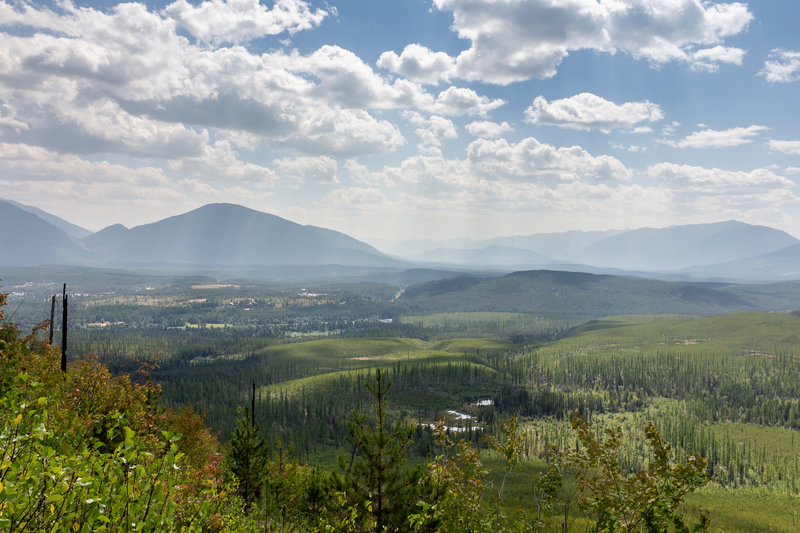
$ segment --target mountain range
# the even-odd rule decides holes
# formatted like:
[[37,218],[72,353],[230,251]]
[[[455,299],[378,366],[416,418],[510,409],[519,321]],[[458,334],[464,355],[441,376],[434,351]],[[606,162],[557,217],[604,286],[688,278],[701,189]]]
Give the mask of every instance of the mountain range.
[[149,224],[129,228],[116,224],[94,233],[34,207],[0,199],[0,265],[11,266],[56,265],[84,265],[127,268],[242,269],[337,266],[400,271],[413,268],[454,271],[493,270],[498,273],[538,269],[634,275],[677,280],[779,280],[800,279],[800,241],[782,230],[735,221],[654,228],[606,231],[577,231],[504,237],[482,240],[465,239],[450,241],[417,243],[417,253],[401,256],[385,254],[373,246],[333,230],[294,223],[286,219],[233,204],[212,204]]

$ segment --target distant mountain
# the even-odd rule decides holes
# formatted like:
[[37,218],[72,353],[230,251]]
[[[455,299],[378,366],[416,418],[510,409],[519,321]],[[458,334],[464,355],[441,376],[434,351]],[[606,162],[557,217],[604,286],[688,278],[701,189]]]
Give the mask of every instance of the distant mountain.
[[422,257],[441,249],[476,250],[497,246],[515,248],[535,252],[549,258],[560,258],[567,257],[570,253],[603,239],[623,232],[623,230],[595,231],[586,231],[573,230],[564,232],[511,236],[504,236],[485,239],[460,238],[443,240],[423,239],[396,241],[383,240],[379,241],[381,248],[399,256],[416,257]]
[[[424,253],[411,255],[413,259],[432,263],[486,268],[541,267],[563,270],[602,273],[633,273],[650,277],[689,279],[722,279],[728,277],[728,269],[713,271],[706,265],[719,265],[772,253],[800,242],[786,232],[764,226],[756,226],[736,221],[628,230],[592,231],[574,231],[493,238],[484,240],[451,240],[452,245],[433,248]],[[765,272],[775,271],[776,275],[761,279],[788,279],[779,275],[788,273],[790,264],[785,268],[776,265],[774,269],[767,266],[768,257],[759,263]],[[433,241],[420,241],[412,244],[430,246]],[[740,272],[731,266],[730,273],[740,277]],[[757,275],[744,278],[756,279]]]
[[686,271],[696,276],[710,279],[715,277],[722,278],[744,280],[786,280],[791,279],[800,280],[800,242],[776,251],[743,259],[688,269]]
[[[800,279],[800,241],[780,230],[735,221],[620,231],[573,231],[478,240],[456,238],[409,261],[386,255],[370,245],[336,231],[309,225],[305,226],[265,213],[232,204],[211,204],[181,215],[129,229],[119,223],[77,240],[74,235],[85,235],[88,231],[31,206],[0,200],[0,265],[68,264],[98,266],[235,270],[293,279],[297,276],[328,276],[369,279],[392,278],[402,270],[419,267],[450,271],[472,271],[470,276],[485,272],[524,270],[536,268],[615,275],[619,274],[670,280],[781,280]],[[427,240],[409,244],[430,246],[435,241]],[[400,276],[413,283],[414,276]]]
[[663,228],[644,228],[628,231],[605,238],[572,253],[566,259],[572,262],[587,264],[599,267],[621,268],[626,270],[659,271],[677,270],[699,265],[707,265],[743,259],[779,250],[800,242],[785,232],[764,226],[755,226],[736,221],[678,226]]
[[510,246],[536,252],[551,258],[561,259],[570,258],[574,252],[607,238],[623,233],[625,230],[593,231],[580,231],[574,230],[565,232],[535,234],[526,236],[497,237],[484,241],[488,245]]
[[29,266],[49,264],[60,264],[91,261],[91,256],[82,243],[64,231],[40,217],[9,202],[0,201],[0,266]]
[[552,263],[554,259],[532,251],[509,246],[493,245],[478,249],[462,249],[440,248],[415,257],[414,259],[439,264],[474,265],[488,267],[515,266],[542,266]]
[[418,314],[444,312],[488,311],[539,314],[577,320],[613,315],[632,314],[676,314],[709,315],[740,311],[762,311],[792,308],[800,298],[800,283],[748,285],[672,282],[617,276],[544,270],[518,272],[493,278],[478,278],[458,277],[418,284],[407,288],[398,300],[408,313]]
[[35,215],[47,222],[55,226],[70,235],[78,239],[81,239],[91,234],[91,231],[71,223],[61,218],[46,212],[36,207],[23,204],[10,200],[0,199],[0,201],[6,202]]
[[230,204],[210,204],[187,213],[129,229],[119,225],[111,226],[84,239],[87,246],[106,264],[134,266],[140,265],[225,267],[252,265],[324,265],[328,264],[370,266],[385,266],[402,264],[384,255],[373,247],[339,232],[313,226],[304,226],[273,215]]

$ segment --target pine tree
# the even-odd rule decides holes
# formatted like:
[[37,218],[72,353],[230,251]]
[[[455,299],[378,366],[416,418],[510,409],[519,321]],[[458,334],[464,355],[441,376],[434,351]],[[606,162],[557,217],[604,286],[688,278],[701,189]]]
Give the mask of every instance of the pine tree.
[[407,517],[414,512],[420,488],[418,483],[422,475],[421,469],[404,469],[407,448],[411,442],[414,429],[397,422],[390,428],[388,424],[386,412],[386,397],[392,383],[385,382],[379,368],[376,372],[375,383],[366,385],[374,399],[375,425],[367,422],[366,417],[355,414],[349,424],[349,439],[353,446],[353,454],[345,471],[345,478],[339,482],[352,502],[363,507],[359,515],[375,524],[375,531],[404,531],[409,529]]
[[267,468],[267,445],[260,432],[259,426],[251,423],[251,419],[248,410],[244,409],[243,413],[236,421],[232,438],[230,442],[230,451],[228,457],[230,471],[234,474],[238,482],[238,492],[248,506],[260,499]]

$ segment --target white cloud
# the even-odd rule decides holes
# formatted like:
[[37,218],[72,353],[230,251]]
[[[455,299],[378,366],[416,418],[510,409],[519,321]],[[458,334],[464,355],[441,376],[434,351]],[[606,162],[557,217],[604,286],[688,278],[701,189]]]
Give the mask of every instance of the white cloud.
[[626,145],[612,142],[610,145],[613,148],[619,150],[623,150],[631,152],[643,152],[647,150],[647,146],[635,145]]
[[715,168],[710,169],[702,167],[667,163],[662,163],[651,166],[647,172],[661,184],[672,189],[678,189],[687,193],[710,195],[750,195],[775,190],[784,190],[794,187],[794,182],[765,169],[757,169],[749,172],[741,171],[731,171]]
[[[660,163],[650,167],[647,172],[656,182],[656,189],[663,190],[667,196],[671,214],[679,221],[686,223],[687,216],[704,222],[729,219],[761,221],[777,217],[782,218],[781,206],[796,204],[799,198],[792,192],[795,187],[794,182],[767,169],[760,168],[749,171],[735,171],[669,163]],[[713,213],[711,218],[703,215]]]
[[268,35],[275,35],[286,32],[291,34],[318,26],[329,13],[321,9],[312,10],[307,2],[300,0],[276,0],[271,9],[259,3],[259,0],[207,0],[196,6],[190,4],[185,0],[177,0],[165,7],[164,12],[173,18],[191,34],[198,41],[215,44],[224,43],[240,43]]
[[517,143],[510,143],[504,139],[491,140],[479,139],[472,142],[467,149],[468,160],[473,171],[483,176],[501,176],[509,179],[539,181],[551,183],[578,181],[587,179],[599,181],[613,180],[628,180],[633,175],[619,160],[607,155],[593,156],[578,146],[556,148],[532,138],[526,138]]
[[301,157],[276,159],[273,164],[278,174],[286,181],[297,183],[306,183],[333,184],[338,183],[337,174],[338,165],[335,160],[326,156],[320,156],[316,157]]
[[720,148],[738,146],[752,142],[753,138],[769,128],[758,125],[754,125],[747,127],[740,127],[723,130],[714,130],[708,129],[694,132],[678,142],[665,141],[665,143],[678,148]]
[[582,130],[600,130],[606,132],[616,128],[630,128],[638,123],[646,121],[652,122],[662,120],[664,115],[659,106],[648,101],[642,102],[630,102],[618,105],[592,93],[584,92],[571,97],[548,102],[543,96],[537,96],[532,103],[525,111],[526,122],[549,125]]
[[372,108],[385,109],[411,107],[429,108],[434,105],[433,97],[424,91],[419,84],[403,79],[396,80],[392,83],[376,74],[373,69],[352,52],[337,46],[325,45],[307,57],[295,54],[283,58],[283,67],[299,74],[310,74],[319,79],[319,83],[310,89],[310,93],[328,102],[334,102],[351,108]]
[[48,211],[64,217],[87,228],[100,229],[96,224],[98,220],[118,222],[129,226],[164,218],[165,213],[178,214],[207,203],[224,201],[246,204],[265,199],[270,193],[261,193],[235,185],[216,187],[194,179],[173,180],[159,168],[148,166],[134,168],[105,161],[90,161],[71,154],[62,154],[39,147],[16,143],[0,143],[0,188],[5,196],[36,205]]
[[317,205],[327,207],[332,205],[350,210],[355,209],[360,209],[364,207],[371,208],[378,206],[382,206],[386,203],[386,198],[382,190],[372,187],[349,187],[347,188],[340,188],[327,194],[327,195],[316,202]]
[[0,128],[5,128],[12,130],[16,133],[20,133],[29,129],[27,122],[17,119],[11,107],[5,104],[0,104]]
[[[173,158],[201,156],[208,138],[206,130],[237,131],[236,137],[254,148],[259,143],[315,155],[352,155],[389,152],[406,143],[398,129],[388,121],[375,118],[369,110],[412,107],[432,109],[436,100],[415,82],[400,79],[390,84],[353,54],[336,46],[326,46],[306,56],[277,51],[256,55],[241,47],[207,48],[195,46],[177,33],[175,21],[136,3],[119,4],[106,12],[63,2],[56,11],[26,5],[18,10],[0,1],[0,25],[17,24],[35,31],[21,35],[3,34],[0,49],[0,101],[15,111],[14,121],[29,125],[20,141],[80,153],[112,153]],[[217,2],[208,7],[232,9],[232,5]]]
[[769,147],[770,151],[776,152],[780,152],[788,154],[796,155],[800,155],[800,141],[795,141],[779,140],[769,139]]
[[171,163],[173,169],[187,172],[198,178],[202,178],[208,182],[223,182],[246,183],[261,187],[272,186],[277,182],[277,177],[271,169],[260,165],[241,161],[227,140],[216,141],[213,146],[205,145],[202,154],[196,157],[187,157]]
[[561,61],[573,51],[586,49],[612,53],[622,51],[638,59],[645,59],[656,65],[672,61],[712,64],[721,61],[734,62],[734,52],[723,53],[710,47],[713,52],[697,51],[698,47],[720,44],[726,37],[743,32],[753,17],[744,3],[712,3],[699,0],[664,0],[656,3],[646,0],[573,0],[558,3],[547,0],[510,0],[503,2],[488,0],[433,0],[439,10],[453,12],[453,27],[460,37],[470,41],[470,47],[455,58],[457,76],[472,81],[481,81],[505,85],[535,77],[552,77]]
[[399,56],[393,51],[387,51],[382,53],[376,64],[379,68],[383,68],[415,81],[427,84],[437,84],[441,81],[449,81],[455,70],[455,61],[448,54],[441,52],[434,52],[424,46],[415,43],[407,45]]
[[443,117],[434,114],[427,119],[418,113],[411,111],[404,111],[401,116],[414,126],[417,126],[416,133],[421,137],[423,145],[434,146],[440,146],[443,140],[457,139],[458,135],[455,126],[452,121]]
[[676,121],[674,121],[669,124],[663,127],[662,130],[662,134],[666,137],[672,136],[675,132],[675,130],[679,125],[680,127],[680,123]]
[[692,67],[698,70],[705,70],[711,72],[718,70],[720,63],[727,63],[741,66],[742,64],[745,51],[739,48],[718,46],[710,48],[697,50],[691,54]]
[[800,80],[800,51],[793,51],[781,49],[773,49],[765,63],[764,68],[758,73],[767,81],[771,83],[788,82],[792,82]]
[[501,136],[504,132],[513,131],[513,128],[506,122],[499,123],[488,121],[474,121],[465,126],[470,135],[481,138],[495,138]]
[[485,96],[479,95],[473,90],[465,88],[450,87],[439,93],[431,109],[432,111],[446,115],[471,115],[486,116],[488,112],[505,104],[505,101],[501,99],[491,99]]

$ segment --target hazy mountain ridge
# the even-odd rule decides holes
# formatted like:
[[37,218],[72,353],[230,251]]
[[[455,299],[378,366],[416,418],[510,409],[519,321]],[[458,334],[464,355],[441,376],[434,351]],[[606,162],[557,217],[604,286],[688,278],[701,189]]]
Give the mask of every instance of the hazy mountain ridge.
[[554,259],[533,251],[511,246],[491,245],[478,249],[468,249],[438,248],[421,255],[413,257],[412,259],[434,263],[468,265],[474,265],[486,267],[507,267],[517,265],[545,265],[553,263]]
[[15,201],[0,198],[0,202],[6,202],[18,208],[33,214],[37,216],[46,222],[55,226],[70,235],[78,239],[84,238],[92,234],[92,231],[76,225],[64,219],[49,213],[37,207],[24,204]]
[[339,232],[313,226],[304,226],[273,215],[230,204],[210,204],[184,214],[129,229],[119,226],[113,226],[86,238],[87,245],[109,264],[142,264],[159,262],[180,265],[234,266],[239,265],[316,265],[335,264],[361,266],[386,266],[398,263],[371,246]]
[[665,271],[737,260],[775,251],[800,242],[785,232],[763,226],[754,226],[736,221],[727,221],[718,223],[686,225],[663,228],[640,228],[609,237],[586,247],[568,257],[572,261],[602,267],[625,268],[631,270]]
[[791,258],[782,256],[778,252],[788,247],[800,244],[799,240],[783,231],[763,226],[756,226],[737,221],[604,232],[573,231],[525,236],[499,237],[484,241],[472,241],[471,245],[491,243],[482,248],[435,248],[414,258],[446,264],[469,264],[474,266],[491,267],[507,266],[520,270],[540,268],[619,274],[627,272],[649,277],[732,279],[800,279],[800,269],[792,268]]
[[409,258],[388,256],[371,245],[337,231],[311,225],[301,225],[271,214],[231,204],[212,204],[149,224],[128,228],[118,223],[79,240],[47,220],[82,229],[34,208],[27,210],[2,200],[3,212],[0,228],[4,253],[0,255],[1,265],[63,264],[126,267],[210,269],[302,266],[306,268],[333,266],[403,270],[418,267],[439,270],[480,270],[502,272],[544,269],[617,275],[634,274],[642,277],[675,280],[775,280],[800,279],[800,241],[781,230],[734,221],[632,230],[578,231],[492,238],[484,240],[460,239],[446,241],[457,247],[443,246]]
[[0,201],[0,265],[11,266],[20,266],[46,264],[60,264],[82,262],[90,262],[93,258],[79,240],[35,214],[8,202]]

